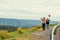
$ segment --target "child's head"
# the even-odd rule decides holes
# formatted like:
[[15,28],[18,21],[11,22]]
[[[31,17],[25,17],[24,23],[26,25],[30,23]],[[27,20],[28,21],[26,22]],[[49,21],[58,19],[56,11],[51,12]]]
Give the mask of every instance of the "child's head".
[[47,20],[49,19],[48,17]]

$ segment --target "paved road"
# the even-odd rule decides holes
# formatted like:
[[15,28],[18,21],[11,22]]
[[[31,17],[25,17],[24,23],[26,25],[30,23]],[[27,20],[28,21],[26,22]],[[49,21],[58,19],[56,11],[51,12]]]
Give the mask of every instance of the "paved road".
[[53,27],[49,27],[51,28],[48,30],[35,32],[33,33],[30,34],[32,35],[29,35],[29,40],[52,40],[50,39],[51,37],[51,29],[53,29]]
[[31,39],[29,40],[50,40],[50,30],[45,30],[45,31],[32,33],[29,38]]

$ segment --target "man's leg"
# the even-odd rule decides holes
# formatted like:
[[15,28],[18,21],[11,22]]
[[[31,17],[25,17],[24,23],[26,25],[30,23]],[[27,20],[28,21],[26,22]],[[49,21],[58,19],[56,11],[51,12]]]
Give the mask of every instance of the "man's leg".
[[43,24],[43,30],[45,30],[45,24]]
[[42,28],[44,31],[44,25],[42,23]]

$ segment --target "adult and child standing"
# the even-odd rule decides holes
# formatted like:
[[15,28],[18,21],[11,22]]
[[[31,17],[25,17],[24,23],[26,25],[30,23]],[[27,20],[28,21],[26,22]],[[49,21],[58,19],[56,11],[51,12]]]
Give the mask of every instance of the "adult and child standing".
[[44,30],[46,29],[44,28],[49,29],[49,25],[50,19],[48,18],[43,17],[42,19],[41,17],[42,23],[42,29]]

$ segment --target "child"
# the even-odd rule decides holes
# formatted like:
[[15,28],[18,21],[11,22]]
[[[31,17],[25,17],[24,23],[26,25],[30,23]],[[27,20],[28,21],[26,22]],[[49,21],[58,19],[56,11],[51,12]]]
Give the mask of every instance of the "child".
[[47,17],[46,22],[46,28],[49,29],[50,18],[49,20]]

